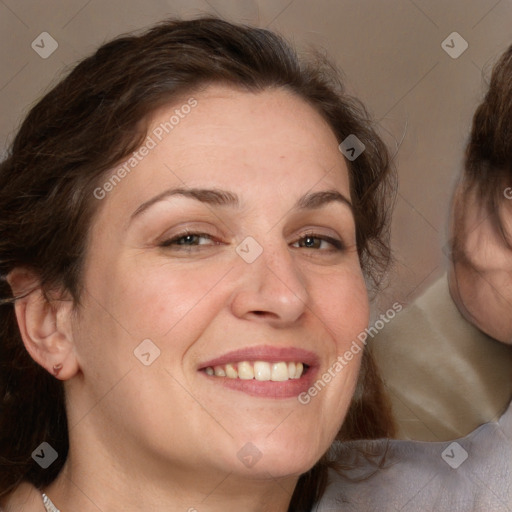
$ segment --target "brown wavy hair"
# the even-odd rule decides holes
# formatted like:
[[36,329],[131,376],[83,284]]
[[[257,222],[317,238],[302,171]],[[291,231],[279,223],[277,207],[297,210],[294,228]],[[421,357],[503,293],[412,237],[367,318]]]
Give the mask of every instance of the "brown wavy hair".
[[512,242],[504,229],[503,210],[500,206],[505,199],[504,194],[506,187],[512,186],[512,44],[500,57],[493,67],[488,89],[484,98],[474,113],[471,132],[466,148],[464,166],[464,192],[477,191],[480,202],[486,209],[497,231],[511,248]]
[[[41,489],[56,478],[66,459],[69,447],[63,384],[34,362],[25,349],[18,329],[13,306],[15,299],[5,277],[16,267],[27,267],[37,274],[43,292],[58,288],[68,290],[76,306],[80,306],[82,269],[89,231],[99,204],[92,193],[112,168],[138,148],[145,138],[150,116],[158,108],[211,83],[220,83],[251,92],[283,87],[311,104],[328,122],[339,142],[354,133],[367,148],[355,161],[347,161],[356,221],[357,246],[362,267],[371,289],[375,289],[390,258],[388,225],[393,177],[388,150],[375,131],[363,106],[345,93],[338,74],[325,58],[318,54],[308,62],[299,59],[296,53],[281,37],[270,31],[231,23],[213,17],[204,17],[193,20],[167,20],[138,35],[122,36],[102,46],[91,56],[82,61],[31,109],[21,126],[0,169],[0,496],[4,496],[25,480]],[[365,351],[358,387],[346,419],[337,439],[343,440],[391,436],[393,430],[390,413],[370,355]],[[329,463],[325,455],[317,464],[300,478],[291,501],[290,511],[310,510],[325,490]],[[44,471],[34,462],[30,455],[43,439],[48,442],[60,453],[57,461]]]

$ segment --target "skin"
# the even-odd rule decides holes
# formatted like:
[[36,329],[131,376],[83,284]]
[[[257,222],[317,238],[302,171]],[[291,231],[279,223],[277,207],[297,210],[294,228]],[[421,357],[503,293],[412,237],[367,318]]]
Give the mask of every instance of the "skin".
[[[512,344],[512,317],[510,313],[512,309],[512,248],[508,246],[502,234],[495,227],[488,212],[482,205],[476,192],[462,193],[463,187],[459,183],[454,196],[452,229],[456,250],[450,265],[448,274],[450,293],[460,312],[468,321],[493,338],[508,344]],[[512,234],[512,202],[504,196],[500,206],[504,230],[509,239]]]
[[[294,210],[295,202],[307,193],[336,190],[350,199],[348,171],[332,130],[316,111],[303,100],[282,89],[249,94],[223,86],[211,86],[195,94],[198,104],[102,201],[91,231],[84,271],[85,290],[80,308],[74,311],[69,301],[55,301],[50,309],[35,291],[15,305],[23,338],[32,357],[51,372],[54,364],[63,363],[59,376],[65,383],[70,431],[70,454],[61,475],[45,490],[62,512],[165,510],[230,511],[286,511],[299,475],[311,468],[331,444],[342,423],[355,387],[360,363],[360,353],[306,406],[294,398],[278,399],[253,396],[227,388],[198,372],[200,363],[236,349],[257,346],[296,347],[312,351],[319,357],[319,375],[326,371],[368,324],[369,311],[367,293],[356,249],[354,219],[349,205],[335,200],[315,209]],[[130,219],[142,203],[173,187],[223,189],[239,196],[240,208],[211,205],[183,196],[171,196]],[[132,351],[148,337],[161,350],[160,356],[149,367],[141,364]],[[254,263],[246,263],[234,249],[249,235],[264,249]],[[183,233],[184,228],[211,236],[193,240],[201,245],[161,247],[161,243]],[[246,468],[236,454],[249,441],[263,454],[255,465]],[[34,277],[20,269],[10,275],[11,286],[18,291],[28,287]],[[315,248],[305,246],[305,236],[312,233],[343,241],[342,250],[315,237]],[[152,126],[170,118],[177,104],[155,113]],[[44,510],[36,498],[22,510]],[[24,487],[24,499],[33,489]]]

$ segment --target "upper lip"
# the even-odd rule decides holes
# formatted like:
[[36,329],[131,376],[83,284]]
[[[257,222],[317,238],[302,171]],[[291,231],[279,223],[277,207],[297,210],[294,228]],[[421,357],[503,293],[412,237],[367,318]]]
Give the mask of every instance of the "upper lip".
[[234,350],[226,353],[218,357],[199,364],[199,369],[203,369],[209,367],[224,365],[230,363],[245,361],[287,362],[301,362],[309,366],[317,366],[319,362],[318,356],[314,353],[310,351],[293,347],[256,346]]

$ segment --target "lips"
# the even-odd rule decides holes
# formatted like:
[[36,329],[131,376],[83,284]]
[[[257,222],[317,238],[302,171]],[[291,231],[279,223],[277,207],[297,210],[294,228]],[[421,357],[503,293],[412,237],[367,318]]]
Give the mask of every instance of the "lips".
[[280,347],[258,346],[229,352],[217,358],[206,361],[199,365],[198,370],[211,381],[215,381],[231,389],[241,391],[254,396],[277,398],[287,398],[296,396],[309,388],[315,377],[319,364],[319,358],[315,353],[302,349],[290,347]]

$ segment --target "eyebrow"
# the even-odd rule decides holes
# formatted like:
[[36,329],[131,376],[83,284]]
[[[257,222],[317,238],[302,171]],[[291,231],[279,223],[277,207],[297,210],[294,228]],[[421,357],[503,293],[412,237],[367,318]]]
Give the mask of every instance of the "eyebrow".
[[[237,195],[229,191],[218,189],[186,188],[174,188],[165,191],[145,202],[136,209],[131,216],[132,219],[138,216],[155,204],[165,200],[173,196],[179,196],[191,198],[203,203],[215,206],[224,206],[236,208],[241,208],[241,201]],[[344,204],[349,207],[350,211],[354,214],[352,203],[345,195],[336,190],[325,190],[327,191],[311,192],[299,198],[292,209],[295,210],[310,210],[319,209],[332,202]]]

